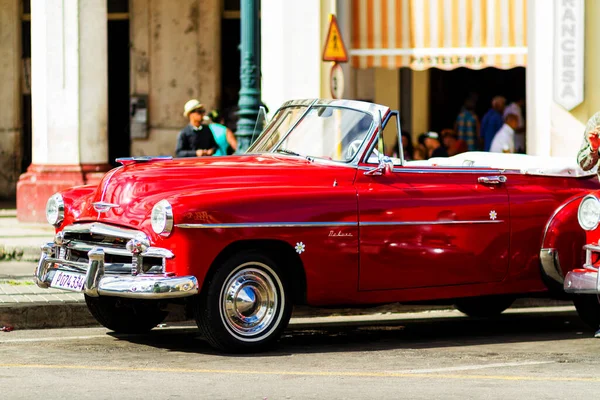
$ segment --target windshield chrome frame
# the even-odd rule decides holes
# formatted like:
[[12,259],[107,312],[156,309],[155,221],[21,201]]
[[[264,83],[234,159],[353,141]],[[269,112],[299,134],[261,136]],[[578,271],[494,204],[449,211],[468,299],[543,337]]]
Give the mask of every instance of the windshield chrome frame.
[[[339,100],[318,99],[308,100],[293,100],[286,102],[278,108],[274,115],[286,108],[297,106],[306,106],[307,108],[293,125],[288,130],[281,140],[275,144],[273,149],[267,153],[275,153],[277,149],[281,144],[304,118],[312,108],[316,106],[323,107],[329,107],[352,110],[364,113],[370,115],[373,120],[360,147],[354,156],[352,160],[346,162],[342,161],[332,161],[337,165],[350,165],[357,166],[372,139],[376,131],[376,127],[382,124],[391,111],[389,107],[373,103],[345,99]],[[312,159],[321,160],[321,158],[308,155],[303,155]],[[248,149],[249,154],[253,146]],[[381,115],[381,122],[379,115]],[[306,103],[310,101],[308,105]]]

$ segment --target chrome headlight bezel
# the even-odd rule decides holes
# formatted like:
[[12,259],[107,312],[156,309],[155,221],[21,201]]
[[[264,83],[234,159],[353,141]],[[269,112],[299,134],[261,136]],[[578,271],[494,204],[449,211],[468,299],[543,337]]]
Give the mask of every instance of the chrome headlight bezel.
[[166,200],[161,200],[154,205],[151,213],[150,220],[152,227],[153,231],[158,234],[165,237],[169,236],[172,231],[174,222],[172,207],[170,203]]
[[56,193],[47,200],[45,213],[48,223],[54,226],[59,226],[64,219],[65,210],[63,197],[60,193]]
[[[579,206],[577,216],[579,224],[582,229],[589,231],[595,230],[598,226],[600,221],[600,202],[596,196],[592,195],[588,195],[584,197]],[[595,207],[595,211],[593,208],[591,211],[596,216],[591,216],[587,215],[590,211],[590,207]]]

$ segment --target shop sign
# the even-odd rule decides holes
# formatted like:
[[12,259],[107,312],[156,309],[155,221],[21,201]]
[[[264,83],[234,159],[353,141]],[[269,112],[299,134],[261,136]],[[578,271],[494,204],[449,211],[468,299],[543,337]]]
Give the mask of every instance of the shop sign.
[[556,0],[555,5],[555,12],[554,17],[555,21],[554,54],[554,101],[567,110],[571,110],[583,102],[584,98],[584,0]]

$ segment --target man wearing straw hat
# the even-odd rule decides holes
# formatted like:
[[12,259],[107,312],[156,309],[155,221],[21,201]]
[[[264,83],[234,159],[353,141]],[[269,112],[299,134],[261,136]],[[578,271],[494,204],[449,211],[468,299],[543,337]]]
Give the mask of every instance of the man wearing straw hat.
[[183,115],[189,119],[189,124],[184,128],[180,132],[177,139],[176,152],[176,157],[189,157],[212,156],[218,148],[217,144],[214,138],[213,134],[208,125],[203,124],[204,117],[206,113],[204,106],[196,99],[192,99],[187,102],[184,107],[184,111]]

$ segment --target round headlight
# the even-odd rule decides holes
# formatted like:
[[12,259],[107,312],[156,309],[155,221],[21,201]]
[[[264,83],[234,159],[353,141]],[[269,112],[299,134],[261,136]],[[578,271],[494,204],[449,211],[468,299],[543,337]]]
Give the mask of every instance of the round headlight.
[[597,227],[600,220],[600,202],[595,196],[589,195],[582,200],[579,206],[578,213],[578,220],[581,227],[585,230],[593,230]]
[[64,202],[62,196],[58,192],[48,199],[46,206],[46,217],[49,224],[57,226],[63,221],[64,217]]
[[157,203],[154,206],[151,213],[151,224],[154,232],[163,236],[167,236],[171,233],[173,226],[173,215],[172,208],[170,204],[167,200],[162,200]]

